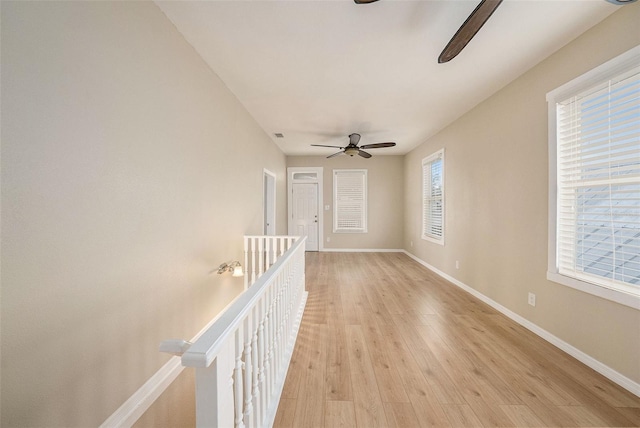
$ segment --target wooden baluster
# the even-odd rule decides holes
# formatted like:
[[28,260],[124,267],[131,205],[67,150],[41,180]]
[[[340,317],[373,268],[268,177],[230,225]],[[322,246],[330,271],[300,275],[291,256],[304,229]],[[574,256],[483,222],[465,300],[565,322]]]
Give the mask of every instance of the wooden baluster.
[[251,399],[253,404],[253,417],[251,426],[259,427],[261,425],[262,417],[262,410],[260,406],[259,395],[259,373],[260,367],[258,348],[258,328],[260,321],[260,317],[259,302],[253,309],[253,321],[251,325],[252,336],[251,337],[252,363],[253,364],[252,371],[253,376],[252,381]]
[[280,258],[281,254],[279,253],[278,244],[279,240],[277,237],[273,237],[273,249],[274,253],[273,258],[273,263],[274,263]]
[[276,380],[279,375],[281,366],[281,343],[282,339],[281,334],[282,312],[281,308],[282,296],[283,275],[282,276],[282,270],[276,279],[276,299],[275,303],[276,309],[276,318],[277,322],[275,328],[276,328],[275,335],[275,341],[274,345],[275,351],[275,374]]
[[248,287],[249,283],[249,277],[247,269],[248,269],[248,249],[249,239],[246,235],[244,238],[244,266],[245,274],[243,279],[244,285],[244,289],[245,291]]
[[285,251],[286,253],[285,244],[285,237],[282,237],[279,239],[280,243],[280,257],[282,257],[284,253]]
[[269,242],[268,237],[265,236],[261,236],[261,240],[263,247],[263,253],[262,264],[263,272],[265,272],[268,270],[269,256],[269,247],[268,249]]
[[272,379],[271,372],[271,360],[272,354],[271,343],[272,337],[271,333],[273,320],[272,319],[271,292],[271,287],[269,286],[266,291],[265,296],[266,317],[265,320],[265,332],[264,330],[265,339],[264,343],[265,347],[264,384],[265,397],[267,408],[268,410],[271,397],[271,383]]
[[265,347],[265,327],[266,313],[265,296],[263,295],[259,302],[259,312],[260,324],[258,328],[258,350],[259,372],[259,397],[261,413],[260,414],[260,423],[262,423],[266,414],[267,409],[266,404],[265,368],[265,360],[266,356]]
[[290,279],[287,286],[286,301],[286,327],[287,341],[291,340],[292,322],[292,312],[294,293],[295,291],[293,278],[294,270],[290,264],[287,268],[290,274],[289,277]]
[[242,363],[243,346],[242,327],[239,327],[235,334],[235,363],[233,375],[234,404],[235,414],[235,428],[244,428],[243,417],[243,391],[244,387],[243,380],[243,361]]
[[276,237],[272,237],[271,239],[272,243],[272,252],[273,250],[272,258],[272,262],[271,264],[273,265],[279,257],[278,252],[278,240]]
[[256,238],[252,236],[251,241],[251,267],[252,271],[251,278],[251,282],[250,286],[254,284],[256,280]]
[[273,284],[272,289],[272,305],[273,321],[271,327],[272,331],[271,342],[271,361],[272,391],[272,395],[274,391],[277,378],[278,361],[277,344],[277,332],[279,316],[278,317],[277,296],[278,291],[277,284],[277,277],[276,277]]
[[251,419],[253,411],[252,395],[253,369],[252,354],[253,320],[252,309],[244,320],[244,351],[244,371],[243,376],[244,382],[243,395],[244,407],[243,418],[244,426],[252,426]]
[[291,283],[290,278],[291,268],[290,270],[290,265],[287,265],[284,271],[284,277],[285,281],[283,291],[283,305],[282,303],[283,311],[282,336],[282,343],[281,350],[282,348],[283,369],[284,371],[284,364],[286,360],[288,346],[290,340],[289,319],[290,307],[289,303],[290,295],[290,287]]
[[262,276],[262,275],[264,271],[263,248],[264,242],[263,238],[259,237],[258,240],[258,277]]
[[277,305],[278,303],[278,279],[277,276],[274,280],[273,291],[273,311],[274,315],[273,320],[274,320],[273,327],[272,346],[273,349],[272,354],[272,370],[274,382],[277,378],[278,368],[278,347],[277,349],[278,337],[279,314]]
[[284,358],[286,355],[286,351],[289,340],[289,331],[288,327],[289,313],[289,291],[290,281],[289,274],[290,270],[288,265],[285,270],[285,282],[283,292],[283,301],[282,306],[283,310],[282,333],[282,351],[283,365],[284,363]]

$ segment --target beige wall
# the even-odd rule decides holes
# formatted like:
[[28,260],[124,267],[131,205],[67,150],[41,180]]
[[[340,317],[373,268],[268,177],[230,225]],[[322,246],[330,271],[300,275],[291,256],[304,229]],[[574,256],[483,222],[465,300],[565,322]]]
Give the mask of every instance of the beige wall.
[[[640,312],[636,310],[546,280],[548,207],[548,157],[546,93],[562,84],[640,43],[640,3],[623,8],[532,69],[406,156],[405,163],[406,198],[404,247],[420,258],[475,289],[636,382],[640,382]],[[420,239],[421,203],[421,158],[445,147],[446,243],[444,247]],[[527,305],[527,292],[537,294],[536,308]],[[454,267],[457,259],[460,263],[459,271]]]
[[160,341],[170,338],[191,338],[241,290],[241,280],[208,273],[221,262],[242,256],[242,234],[261,234],[262,214],[261,204],[262,172],[265,167],[277,174],[278,233],[286,233],[285,158],[227,88],[189,46],[162,12],[152,2],[1,2],[2,121],[2,297],[1,426],[89,427],[99,425],[171,357],[157,352]]
[[132,428],[191,428],[196,426],[195,401],[195,369],[185,369],[181,374],[167,389],[136,422]]
[[[341,156],[329,159],[323,156],[287,156],[287,167],[323,167],[324,174],[323,187],[324,205],[330,205],[330,211],[324,211],[324,229],[322,239],[325,250],[336,249],[402,249],[404,206],[404,173],[403,156],[374,155],[370,160],[358,157]],[[367,169],[368,183],[368,233],[333,233],[333,169]],[[331,242],[326,242],[329,237]]]

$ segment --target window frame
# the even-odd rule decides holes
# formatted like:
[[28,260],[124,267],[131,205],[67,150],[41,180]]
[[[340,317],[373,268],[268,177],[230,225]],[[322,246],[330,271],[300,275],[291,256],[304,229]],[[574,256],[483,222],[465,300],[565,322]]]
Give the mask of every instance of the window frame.
[[[368,169],[333,169],[333,233],[368,233]],[[363,196],[361,217],[363,228],[338,228],[338,214],[339,206],[337,198],[338,196],[339,175],[342,173],[362,173],[363,177]]]
[[631,293],[623,287],[617,288],[611,284],[597,283],[597,280],[586,280],[582,277],[574,276],[559,272],[557,240],[558,232],[558,162],[557,149],[558,145],[557,136],[557,103],[561,102],[590,88],[602,83],[631,69],[640,62],[640,46],[637,46],[557,88],[547,93],[548,113],[549,169],[548,254],[547,279],[554,282],[612,301],[640,310],[640,294]]
[[[445,149],[443,148],[422,159],[422,164],[421,175],[422,183],[421,187],[422,191],[421,195],[422,207],[421,205],[422,213],[421,218],[422,222],[421,227],[421,239],[441,245],[445,246],[445,162]],[[428,211],[426,208],[427,204],[425,184],[425,173],[427,170],[431,174],[431,165],[438,160],[442,161],[442,195],[439,199],[441,200],[441,235],[439,236],[428,233],[425,229],[426,219]],[[428,202],[435,199],[436,198],[429,198]]]

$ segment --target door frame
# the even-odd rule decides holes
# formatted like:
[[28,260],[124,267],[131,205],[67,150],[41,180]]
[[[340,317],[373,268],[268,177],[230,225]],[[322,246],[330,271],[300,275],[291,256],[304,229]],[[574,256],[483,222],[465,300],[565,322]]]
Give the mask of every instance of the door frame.
[[[287,216],[288,232],[290,236],[295,234],[293,222],[291,222],[293,214],[292,202],[293,186],[294,183],[317,183],[318,213],[318,251],[324,250],[324,227],[323,214],[324,210],[323,197],[323,181],[324,179],[322,167],[287,167],[287,205],[288,209]],[[312,177],[304,178],[293,178],[300,173],[307,173]],[[313,176],[315,173],[315,179]]]
[[[263,230],[264,235],[276,235],[276,182],[276,175],[267,169],[263,169]],[[271,192],[272,205],[270,210],[268,204],[268,191],[270,190],[267,185],[269,179],[272,179],[273,186]],[[267,228],[266,224],[267,218],[267,211],[271,211],[271,216],[273,224],[270,226],[273,233],[269,234]]]

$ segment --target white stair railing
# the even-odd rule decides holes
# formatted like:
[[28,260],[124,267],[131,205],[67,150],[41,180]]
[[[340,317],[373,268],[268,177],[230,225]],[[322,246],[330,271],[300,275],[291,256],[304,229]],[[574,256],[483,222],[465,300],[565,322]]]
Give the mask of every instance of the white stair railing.
[[290,236],[244,236],[244,262],[245,274],[244,279],[245,289],[255,282],[258,278],[272,266],[279,257],[283,256],[286,251],[292,246],[296,237]]
[[[255,282],[244,291],[204,334],[182,354],[182,365],[196,368],[196,427],[267,427],[273,424],[284,382],[307,298],[305,287],[305,238],[289,237],[245,237],[245,267],[249,266],[246,258],[257,256],[259,260],[249,265],[256,267]],[[247,268],[245,276],[251,275]],[[267,269],[261,272],[262,265]]]

